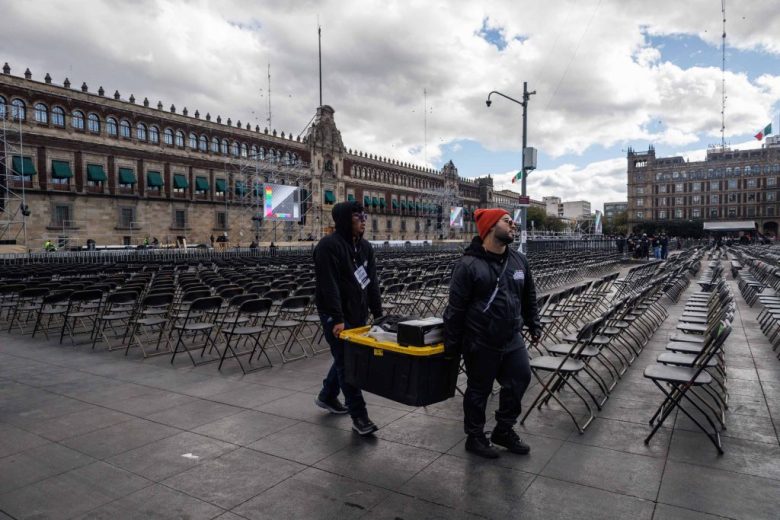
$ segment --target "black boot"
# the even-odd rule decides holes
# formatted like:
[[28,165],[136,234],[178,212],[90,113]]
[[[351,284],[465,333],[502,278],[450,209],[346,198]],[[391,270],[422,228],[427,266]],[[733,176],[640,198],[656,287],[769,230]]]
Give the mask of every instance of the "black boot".
[[512,453],[524,455],[530,453],[530,447],[520,439],[517,433],[511,428],[497,426],[491,435],[491,442],[496,445],[501,446],[505,448]]
[[465,450],[485,458],[491,459],[495,459],[499,457],[498,453],[491,445],[484,433],[476,435],[468,435],[465,445]]

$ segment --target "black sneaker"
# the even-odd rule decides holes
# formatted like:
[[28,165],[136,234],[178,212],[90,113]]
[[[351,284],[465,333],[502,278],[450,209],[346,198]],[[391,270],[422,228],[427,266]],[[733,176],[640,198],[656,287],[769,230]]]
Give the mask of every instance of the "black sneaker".
[[495,459],[499,457],[499,453],[493,448],[484,433],[479,435],[468,435],[465,445],[466,451],[470,452],[482,457],[490,459]]
[[490,441],[494,444],[505,448],[512,453],[524,455],[530,453],[530,446],[523,442],[512,428],[498,428],[492,432]]
[[327,410],[331,413],[341,415],[348,413],[348,409],[336,398],[331,399],[327,400],[323,400],[318,396],[315,400],[315,404],[320,407]]
[[366,436],[371,434],[378,430],[378,427],[367,417],[362,418],[353,418],[352,430],[362,436]]

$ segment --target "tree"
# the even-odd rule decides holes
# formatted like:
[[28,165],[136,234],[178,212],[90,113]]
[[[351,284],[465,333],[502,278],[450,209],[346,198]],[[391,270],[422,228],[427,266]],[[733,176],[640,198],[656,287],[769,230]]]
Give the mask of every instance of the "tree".
[[[528,208],[527,213],[527,229],[532,229],[541,230],[545,229],[547,217],[546,213],[544,209],[532,206]],[[533,221],[533,227],[531,224]]]
[[608,235],[627,234],[628,230],[627,222],[628,220],[627,212],[623,211],[615,214],[610,222],[605,220],[605,223],[603,232]]
[[559,232],[563,232],[566,226],[563,221],[557,217],[552,216],[548,216],[546,220],[546,228],[548,231]]

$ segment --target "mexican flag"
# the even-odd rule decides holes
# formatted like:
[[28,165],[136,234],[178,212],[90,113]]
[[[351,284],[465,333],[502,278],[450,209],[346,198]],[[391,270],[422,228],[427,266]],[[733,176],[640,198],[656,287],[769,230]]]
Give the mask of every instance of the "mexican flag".
[[757,140],[761,140],[768,135],[772,133],[772,125],[770,122],[764,129],[760,131],[754,136]]
[[517,181],[522,180],[523,176],[523,170],[521,170],[517,172],[517,173],[512,179],[512,183],[514,183]]

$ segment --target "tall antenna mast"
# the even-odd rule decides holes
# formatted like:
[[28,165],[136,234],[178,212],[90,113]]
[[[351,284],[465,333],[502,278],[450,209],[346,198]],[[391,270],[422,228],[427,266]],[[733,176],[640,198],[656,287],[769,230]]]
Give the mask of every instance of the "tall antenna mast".
[[725,78],[726,52],[726,0],[721,0],[722,6],[722,22],[723,26],[722,35],[722,99],[721,116],[722,120],[721,133],[721,145],[722,149],[725,149],[725,117],[726,101]]
[[319,67],[319,105],[321,108],[323,104],[322,93],[322,67],[321,44],[321,27],[318,22],[318,45]]
[[268,93],[268,116],[267,120],[269,129],[271,132],[273,128],[272,126],[271,93],[271,80],[270,65],[269,61],[267,69]]
[[424,88],[424,162],[427,166],[427,88]]

